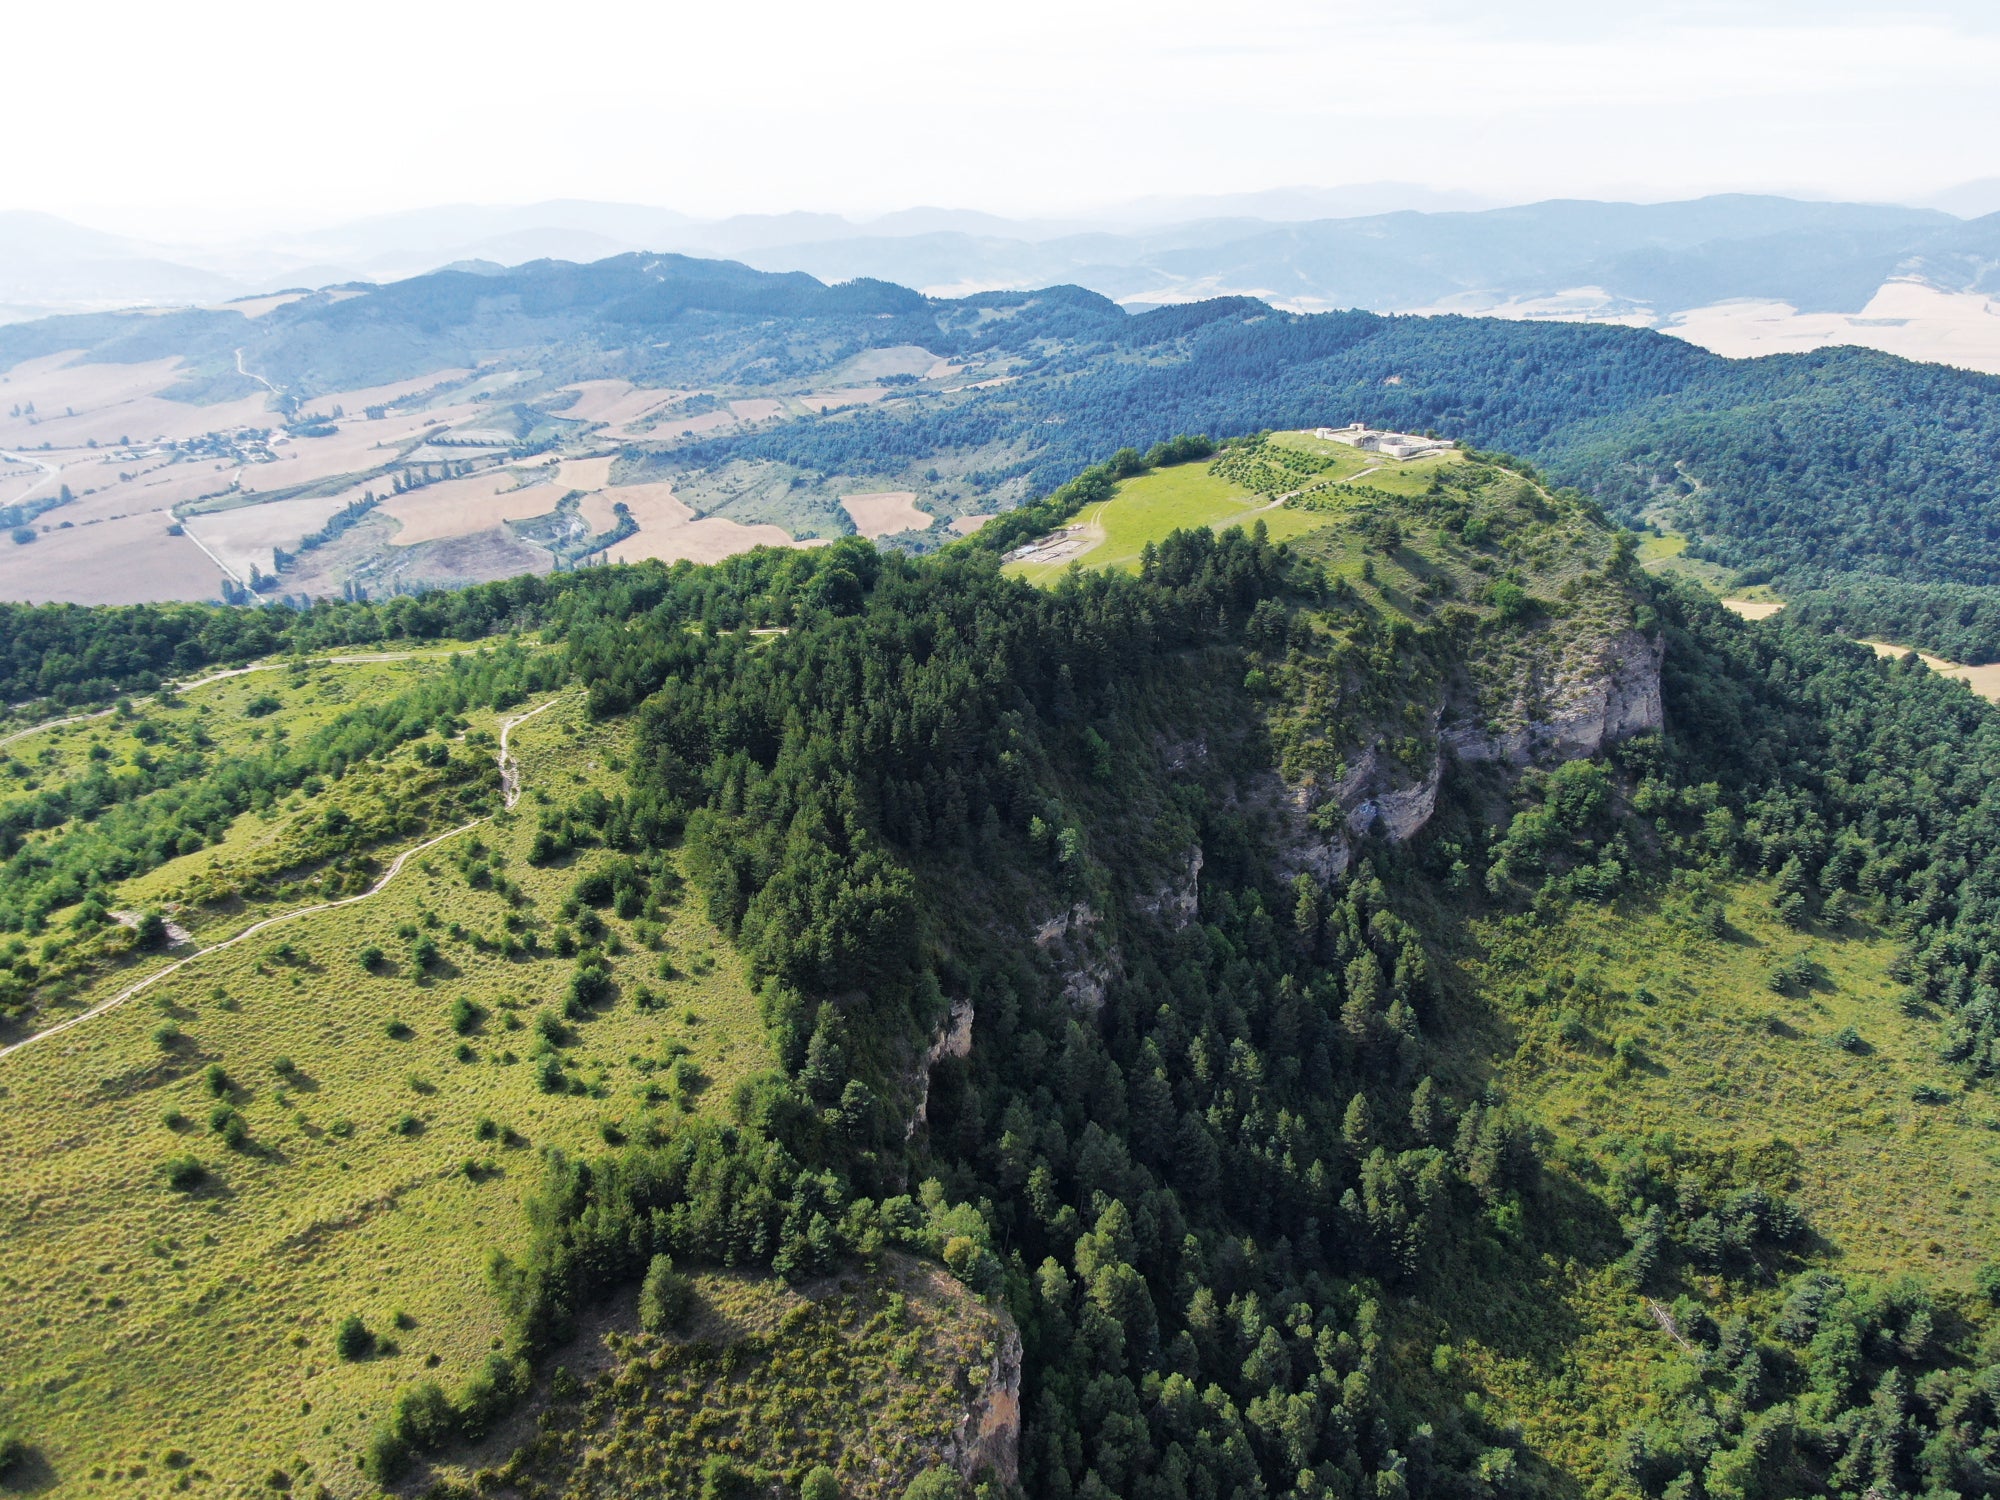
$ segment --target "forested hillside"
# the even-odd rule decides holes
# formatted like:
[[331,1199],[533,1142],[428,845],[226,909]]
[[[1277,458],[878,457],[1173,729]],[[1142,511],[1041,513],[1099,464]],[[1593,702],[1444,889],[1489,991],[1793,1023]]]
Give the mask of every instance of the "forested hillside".
[[[91,1494],[165,1471],[204,1487],[541,1495],[676,1494],[1483,1497],[1985,1494],[1999,1490],[2000,1225],[1988,1211],[2000,1003],[1999,717],[1962,687],[1785,618],[1754,625],[1645,572],[1597,502],[1513,458],[1460,452],[1378,479],[1313,459],[1309,433],[1215,445],[1165,433],[930,557],[851,540],[698,566],[597,568],[382,605],[18,612],[17,692],[83,699],[277,651],[258,671],[16,734],[0,767],[1,888],[9,1139],[34,1172],[6,1197],[10,1474]],[[1172,531],[1121,565],[1029,585],[1003,571],[1008,548],[1090,505],[1170,503],[1189,464],[1250,497],[1250,529]],[[1274,336],[1242,308],[1179,316],[1188,359],[1152,368],[1114,348],[1072,375],[1079,411]],[[1279,322],[1350,375],[1428,328],[1456,331],[1500,392],[1517,350],[1477,323]],[[1634,397],[1574,359],[1533,371],[1602,411]],[[1746,1100],[1712,1049],[1772,1071]]]

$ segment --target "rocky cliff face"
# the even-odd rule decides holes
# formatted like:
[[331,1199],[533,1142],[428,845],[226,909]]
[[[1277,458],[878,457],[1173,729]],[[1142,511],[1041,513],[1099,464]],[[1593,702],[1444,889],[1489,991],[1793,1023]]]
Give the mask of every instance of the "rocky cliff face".
[[1274,773],[1253,793],[1272,807],[1287,828],[1281,867],[1285,875],[1305,871],[1324,881],[1337,878],[1350,866],[1354,837],[1378,836],[1399,842],[1416,835],[1433,815],[1447,760],[1496,763],[1516,769],[1553,766],[1600,753],[1609,744],[1664,727],[1660,675],[1664,642],[1629,629],[1521,674],[1517,690],[1498,712],[1478,713],[1465,683],[1449,693],[1430,721],[1427,769],[1417,775],[1374,743],[1351,759],[1348,774],[1330,788],[1285,786]]
[[906,1139],[913,1137],[918,1128],[927,1123],[927,1109],[932,1069],[946,1057],[966,1058],[971,1052],[975,1009],[971,998],[957,998],[952,1001],[946,1018],[911,1080],[917,1091],[917,1103],[906,1129]]
[[1023,1345],[1012,1319],[1002,1312],[1003,1330],[985,1380],[946,1447],[945,1460],[968,1481],[988,1469],[1009,1485],[1018,1481],[1018,1455],[1021,1420],[1020,1399]]

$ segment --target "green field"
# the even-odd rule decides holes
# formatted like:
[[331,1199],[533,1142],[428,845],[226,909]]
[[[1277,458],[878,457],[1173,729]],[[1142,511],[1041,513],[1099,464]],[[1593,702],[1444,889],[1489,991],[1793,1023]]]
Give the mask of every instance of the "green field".
[[[1177,530],[1206,526],[1219,530],[1238,525],[1248,528],[1261,518],[1274,542],[1288,540],[1326,526],[1324,514],[1286,508],[1272,497],[1215,474],[1211,463],[1195,462],[1151,471],[1120,482],[1111,499],[1083,508],[1071,523],[1085,544],[1050,561],[1023,560],[1007,564],[1006,572],[1037,584],[1050,582],[1074,563],[1087,567],[1136,571],[1147,543],[1158,543]],[[1439,462],[1456,462],[1456,456],[1401,465],[1302,433],[1282,433],[1269,439],[1273,445],[1333,460],[1334,466],[1314,475],[1308,486],[1316,491],[1366,475],[1364,483],[1400,493],[1422,493]]]

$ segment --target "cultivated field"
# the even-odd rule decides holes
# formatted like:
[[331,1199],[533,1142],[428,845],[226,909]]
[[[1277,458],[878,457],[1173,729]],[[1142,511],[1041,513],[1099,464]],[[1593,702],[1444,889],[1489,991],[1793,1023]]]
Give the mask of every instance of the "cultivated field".
[[34,542],[23,545],[0,539],[0,597],[35,603],[54,602],[98,604],[155,602],[179,599],[220,599],[222,574],[189,537],[168,534],[169,519],[163,511],[43,531]]
[[473,535],[508,522],[543,515],[554,509],[563,491],[545,484],[516,489],[517,477],[503,468],[413,489],[384,503],[378,510],[401,526],[394,538],[395,545],[406,547],[428,542]]
[[860,535],[871,539],[906,531],[929,529],[936,518],[916,505],[916,493],[904,491],[842,496],[841,504]]
[[189,533],[242,579],[247,579],[252,564],[265,573],[273,571],[273,548],[295,549],[300,538],[321,528],[329,517],[364,495],[363,486],[329,496],[267,502],[187,517],[183,524]]

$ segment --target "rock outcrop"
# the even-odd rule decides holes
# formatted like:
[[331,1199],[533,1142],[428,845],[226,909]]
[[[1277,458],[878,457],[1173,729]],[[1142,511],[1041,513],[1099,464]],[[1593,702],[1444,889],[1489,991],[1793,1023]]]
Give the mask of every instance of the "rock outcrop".
[[946,1018],[928,1050],[914,1080],[918,1093],[918,1101],[906,1130],[906,1139],[913,1136],[918,1128],[927,1122],[927,1109],[931,1072],[945,1057],[965,1058],[970,1054],[975,1010],[970,998],[959,998],[952,1001]]
[[988,1469],[1009,1485],[1017,1482],[1020,1426],[1020,1398],[1023,1345],[1015,1324],[1003,1313],[1003,1331],[985,1380],[946,1446],[944,1457],[968,1481]]
[[1096,934],[1103,917],[1086,903],[1079,902],[1041,922],[1034,931],[1035,947],[1056,965],[1062,993],[1074,1008],[1094,1013],[1102,1008],[1109,984],[1122,965],[1117,947],[1104,944]]
[[1199,844],[1190,846],[1181,856],[1181,868],[1159,888],[1153,898],[1143,904],[1141,909],[1147,915],[1158,918],[1176,931],[1183,930],[1199,917],[1199,877],[1204,864],[1204,854]]
[[1512,768],[1549,767],[1600,753],[1608,744],[1665,727],[1660,678],[1664,642],[1629,630],[1609,637],[1545,678],[1530,672],[1499,723],[1469,714],[1459,693],[1450,694],[1432,719],[1427,770],[1417,776],[1373,743],[1353,757],[1346,775],[1329,789],[1285,786],[1273,773],[1252,795],[1272,808],[1285,828],[1279,869],[1288,877],[1304,870],[1324,882],[1340,877],[1353,861],[1353,838],[1375,836],[1399,842],[1414,836],[1433,816],[1447,760],[1498,763]]

